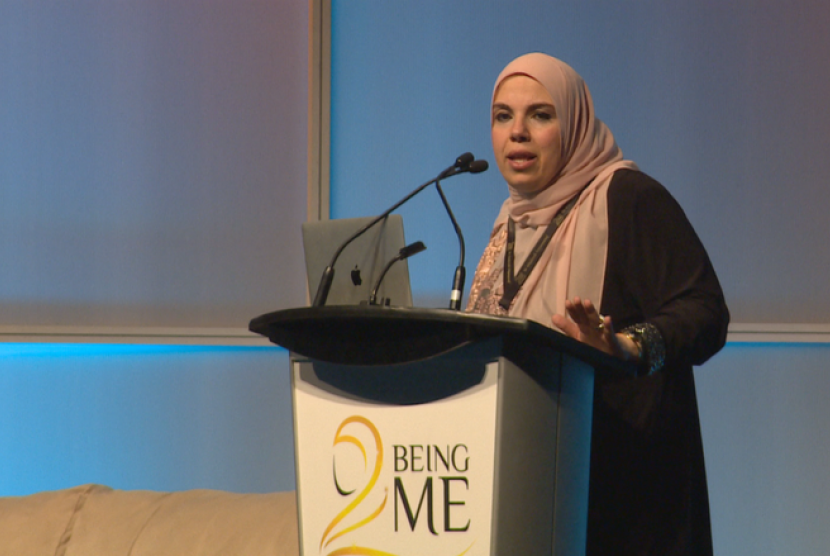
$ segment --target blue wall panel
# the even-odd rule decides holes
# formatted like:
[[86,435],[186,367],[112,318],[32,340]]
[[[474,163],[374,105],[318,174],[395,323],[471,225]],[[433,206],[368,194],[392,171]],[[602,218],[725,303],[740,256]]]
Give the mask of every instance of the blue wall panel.
[[830,546],[830,533],[825,516],[830,515],[830,410],[826,397],[830,389],[830,344],[729,344],[719,355],[695,372],[709,488],[715,553],[733,556],[747,556],[791,554],[825,554]]
[[243,492],[262,492],[294,489],[293,434],[287,352],[278,348],[259,348],[44,344],[0,344],[0,495],[16,495],[92,482],[125,489],[179,490],[191,488],[211,488]]

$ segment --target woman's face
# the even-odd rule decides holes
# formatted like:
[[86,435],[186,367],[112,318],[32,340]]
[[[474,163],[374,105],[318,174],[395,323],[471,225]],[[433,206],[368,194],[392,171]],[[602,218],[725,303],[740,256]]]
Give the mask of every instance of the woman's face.
[[560,126],[551,95],[539,82],[528,76],[514,74],[501,82],[494,97],[491,133],[494,152],[498,167],[508,184],[517,191],[526,194],[535,194],[549,186],[561,169],[561,137]]

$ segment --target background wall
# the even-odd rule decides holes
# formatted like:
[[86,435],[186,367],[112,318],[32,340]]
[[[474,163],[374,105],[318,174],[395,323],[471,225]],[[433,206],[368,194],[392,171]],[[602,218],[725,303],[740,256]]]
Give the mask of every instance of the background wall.
[[[253,492],[292,489],[293,469],[286,353],[265,347],[20,344],[15,339],[32,327],[229,327],[242,329],[252,315],[305,302],[298,225],[305,213],[307,6],[283,1],[27,2],[0,2],[0,334],[8,343],[0,346],[0,496],[95,481],[119,488],[179,489],[201,487]],[[829,388],[825,285],[828,281],[826,162],[829,37],[830,9],[808,0],[719,3],[713,1],[469,2],[332,1],[332,217],[376,214],[445,167],[465,150],[490,159],[488,116],[491,83],[505,62],[526,51],[546,50],[570,62],[589,82],[598,110],[629,157],[668,186],[686,209],[715,262],[740,330],[813,330],[789,343],[753,343],[751,334],[733,332],[725,350],[696,372],[717,555],[826,554],[830,539],[825,523],[830,497],[827,409],[822,396]],[[423,239],[429,249],[410,261],[417,303],[445,306],[458,253],[437,196],[427,190],[402,211],[410,240]],[[457,177],[444,185],[468,240],[468,269],[471,273],[505,192],[495,169],[482,175]]]

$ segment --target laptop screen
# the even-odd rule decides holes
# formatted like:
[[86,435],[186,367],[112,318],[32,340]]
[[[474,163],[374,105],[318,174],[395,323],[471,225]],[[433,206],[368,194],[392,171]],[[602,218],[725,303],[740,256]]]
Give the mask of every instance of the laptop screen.
[[[396,256],[405,245],[402,216],[392,214],[369,229],[349,244],[340,255],[334,266],[335,272],[326,305],[355,305],[368,301],[384,267]],[[324,271],[340,246],[351,236],[376,217],[355,218],[307,222],[302,225],[302,231],[308,286],[311,298],[314,298]],[[388,299],[391,306],[412,307],[412,296],[407,261],[403,260],[395,263],[384,277],[377,294],[378,303],[383,303]]]

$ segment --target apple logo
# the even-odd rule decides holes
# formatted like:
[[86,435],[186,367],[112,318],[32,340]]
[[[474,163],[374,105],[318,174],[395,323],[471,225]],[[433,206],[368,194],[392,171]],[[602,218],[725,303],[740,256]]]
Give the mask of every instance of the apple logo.
[[360,270],[356,264],[355,267],[351,272],[351,279],[352,283],[356,286],[360,286],[362,283],[361,275],[360,274]]

